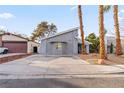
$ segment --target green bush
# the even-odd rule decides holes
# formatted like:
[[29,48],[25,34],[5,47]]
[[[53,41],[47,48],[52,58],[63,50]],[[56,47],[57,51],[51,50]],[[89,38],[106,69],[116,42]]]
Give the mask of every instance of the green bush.
[[111,42],[110,49],[110,53],[113,53],[113,44]]

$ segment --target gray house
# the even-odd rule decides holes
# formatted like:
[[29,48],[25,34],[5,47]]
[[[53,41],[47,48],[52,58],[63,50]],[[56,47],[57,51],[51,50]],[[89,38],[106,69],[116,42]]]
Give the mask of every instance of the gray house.
[[[57,55],[61,56],[65,55],[63,56],[67,55],[72,56],[70,55],[75,55],[79,54],[82,48],[81,47],[81,41],[78,37],[78,28],[72,28],[74,29],[70,29],[66,31],[61,32],[49,37],[45,38],[42,39],[41,42],[39,50],[39,53],[46,56],[51,55]],[[89,53],[89,42],[85,41],[85,45],[87,53]]]

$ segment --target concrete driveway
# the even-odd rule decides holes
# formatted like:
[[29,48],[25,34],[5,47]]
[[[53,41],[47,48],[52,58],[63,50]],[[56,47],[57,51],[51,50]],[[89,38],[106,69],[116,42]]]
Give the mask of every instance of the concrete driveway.
[[109,75],[113,73],[114,74],[119,73],[123,73],[124,71],[124,66],[122,65],[113,65],[109,66],[105,65],[92,65],[82,60],[78,57],[77,56],[71,57],[44,57],[40,55],[36,54],[38,55],[33,55],[25,58],[14,61],[8,62],[9,63],[0,64],[0,79],[14,79],[31,78],[70,78],[74,77],[91,76]]

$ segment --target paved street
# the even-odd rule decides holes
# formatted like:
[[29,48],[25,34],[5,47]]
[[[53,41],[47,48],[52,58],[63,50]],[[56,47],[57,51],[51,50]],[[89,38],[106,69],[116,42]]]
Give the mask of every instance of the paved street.
[[9,63],[0,64],[0,87],[124,87],[124,74],[123,76],[124,70],[124,66],[122,65],[93,65],[86,62],[82,60],[78,57],[77,56],[73,57],[44,57],[40,55],[33,55],[28,57],[14,61],[8,62]]
[[3,88],[16,88],[14,87],[19,88],[124,88],[124,78],[122,77],[120,78],[47,78],[43,79],[45,78],[29,79],[6,79],[0,80],[0,87]]

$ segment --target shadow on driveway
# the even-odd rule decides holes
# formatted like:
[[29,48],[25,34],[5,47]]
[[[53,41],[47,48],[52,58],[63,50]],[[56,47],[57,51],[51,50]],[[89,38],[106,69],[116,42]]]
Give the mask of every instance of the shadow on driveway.
[[36,79],[4,79],[0,80],[0,87],[7,88],[123,88],[124,86],[124,80],[123,76],[122,78],[108,78],[104,77],[106,78],[52,78]]

